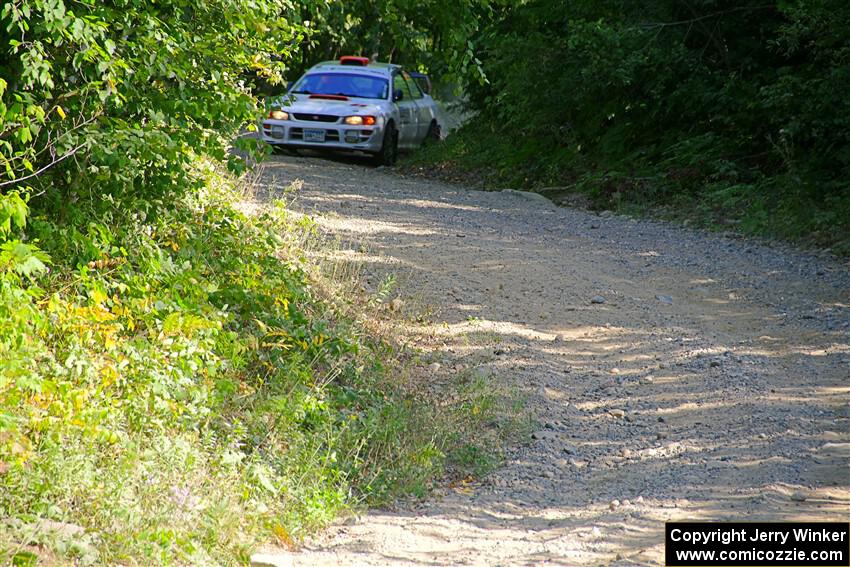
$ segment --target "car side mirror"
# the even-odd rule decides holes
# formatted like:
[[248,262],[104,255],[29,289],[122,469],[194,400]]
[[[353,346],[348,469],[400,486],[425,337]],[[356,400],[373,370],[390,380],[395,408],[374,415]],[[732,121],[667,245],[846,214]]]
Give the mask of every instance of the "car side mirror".
[[402,100],[404,96],[403,91],[400,89],[395,89],[393,92],[393,102],[397,102]]
[[295,83],[294,81],[289,81],[286,86],[286,91],[287,93],[291,90]]

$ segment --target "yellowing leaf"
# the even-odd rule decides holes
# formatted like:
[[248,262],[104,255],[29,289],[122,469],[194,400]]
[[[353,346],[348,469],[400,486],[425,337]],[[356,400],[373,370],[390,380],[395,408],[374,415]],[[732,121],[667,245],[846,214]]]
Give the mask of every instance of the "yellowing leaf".
[[84,407],[88,397],[86,390],[81,390],[73,395],[72,400],[74,408],[78,411]]
[[284,526],[279,523],[275,523],[272,528],[272,531],[279,541],[282,544],[288,548],[294,548],[294,543],[290,535]]
[[61,106],[57,105],[56,107],[56,111],[57,113],[63,120],[66,119],[66,114],[64,110]]

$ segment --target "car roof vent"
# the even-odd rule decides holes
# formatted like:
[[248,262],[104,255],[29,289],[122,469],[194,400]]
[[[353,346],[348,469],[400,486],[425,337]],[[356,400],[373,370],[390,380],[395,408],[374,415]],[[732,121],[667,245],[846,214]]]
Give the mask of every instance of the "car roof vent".
[[353,56],[342,56],[339,60],[340,65],[361,66],[367,66],[370,62],[369,57]]

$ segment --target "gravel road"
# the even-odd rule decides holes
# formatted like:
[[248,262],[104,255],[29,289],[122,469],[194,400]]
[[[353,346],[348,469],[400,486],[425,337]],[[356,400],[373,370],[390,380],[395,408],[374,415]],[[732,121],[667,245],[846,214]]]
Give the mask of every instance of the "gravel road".
[[293,207],[313,215],[324,228],[340,237],[354,259],[364,262],[373,286],[388,272],[398,274],[405,305],[433,305],[430,343],[442,360],[436,374],[475,368],[493,382],[521,391],[538,424],[527,443],[511,448],[498,471],[463,488],[441,490],[425,503],[408,509],[373,511],[357,521],[334,527],[296,554],[280,558],[298,565],[662,565],[664,520],[845,520],[850,519],[850,265],[829,257],[655,222],[556,207],[539,196],[512,191],[480,192],[397,175],[354,162],[277,156],[264,165],[260,186],[271,195],[297,179],[304,182]]

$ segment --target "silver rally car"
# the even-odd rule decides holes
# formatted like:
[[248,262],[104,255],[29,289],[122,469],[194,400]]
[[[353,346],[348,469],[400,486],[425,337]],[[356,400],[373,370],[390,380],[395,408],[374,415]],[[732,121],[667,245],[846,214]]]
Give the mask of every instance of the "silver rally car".
[[360,152],[372,155],[379,164],[390,165],[396,161],[399,148],[415,148],[429,138],[437,140],[441,137],[441,128],[437,118],[437,105],[430,95],[424,93],[413,79],[398,65],[371,62],[365,57],[344,56],[338,61],[328,61],[316,65],[290,87],[287,93],[271,102],[268,114],[261,122],[260,133],[262,140],[276,147],[292,149],[305,148]]

